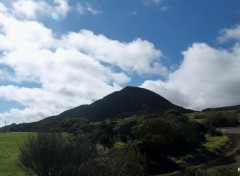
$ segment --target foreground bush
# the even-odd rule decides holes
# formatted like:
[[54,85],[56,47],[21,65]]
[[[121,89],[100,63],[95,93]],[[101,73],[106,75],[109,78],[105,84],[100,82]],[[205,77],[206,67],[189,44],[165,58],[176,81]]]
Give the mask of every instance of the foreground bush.
[[134,149],[132,148],[126,148],[118,149],[114,148],[106,152],[106,149],[101,149],[98,154],[99,156],[96,163],[94,164],[96,171],[97,174],[93,174],[93,175],[104,176],[144,176],[145,174],[145,168],[146,166],[145,157]]
[[39,135],[29,137],[27,141],[21,146],[20,151],[19,159],[21,164],[22,169],[28,174],[26,175],[31,175],[34,173],[38,175],[39,176],[62,176],[63,170],[64,167],[67,162],[66,158],[67,154],[66,147],[67,146],[66,139],[62,134],[47,134],[49,135],[41,134],[37,134]]
[[20,148],[20,153],[19,157],[21,168],[25,171],[26,175],[49,176],[116,176],[114,175],[123,176],[145,176],[145,157],[138,152],[134,149],[129,147],[121,149],[114,148],[112,149],[107,149],[103,147],[98,147],[88,142],[87,138],[83,137],[76,138],[73,140],[69,138],[62,134],[38,134],[30,137]]

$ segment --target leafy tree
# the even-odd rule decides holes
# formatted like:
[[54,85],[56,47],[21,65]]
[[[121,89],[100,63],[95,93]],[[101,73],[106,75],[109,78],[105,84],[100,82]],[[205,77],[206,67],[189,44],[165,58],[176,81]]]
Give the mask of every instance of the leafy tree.
[[108,147],[112,147],[114,142],[113,137],[114,137],[114,133],[113,129],[114,127],[114,123],[110,121],[105,121],[103,122],[102,122],[96,125],[96,127],[95,131],[91,134],[91,138],[93,139],[94,143],[99,143],[103,145]]
[[204,136],[203,134],[204,130],[203,126],[195,122],[189,121],[185,116],[178,112],[172,110],[161,116],[154,118],[146,119],[139,123],[133,128],[136,133],[136,138],[139,142],[139,146],[141,151],[145,153],[148,160],[148,169],[151,174],[157,174],[174,170],[178,166],[170,160],[169,161],[169,156],[181,155],[188,152],[201,144],[204,140]]
[[204,135],[204,130],[202,126],[198,123],[192,121],[188,121],[188,122],[181,124],[181,126],[178,131],[178,137],[177,144],[181,146],[183,147],[181,148],[188,150],[190,149],[198,146],[205,140]]
[[233,127],[239,125],[239,118],[237,113],[235,112],[229,112],[221,111],[217,112],[215,111],[211,111],[207,116],[205,120],[205,126],[210,127],[212,126],[217,127]]
[[94,128],[87,119],[81,118],[77,119],[79,118],[74,119],[70,118],[69,119],[65,119],[61,121],[60,122],[61,131],[63,132],[67,132],[73,134],[83,134],[92,132]]
[[114,128],[114,132],[117,136],[117,137],[120,141],[127,142],[129,138],[133,139],[135,138],[133,132],[133,127],[137,125],[137,122],[138,124],[137,118],[131,117],[130,118],[120,119],[117,124],[116,124]]

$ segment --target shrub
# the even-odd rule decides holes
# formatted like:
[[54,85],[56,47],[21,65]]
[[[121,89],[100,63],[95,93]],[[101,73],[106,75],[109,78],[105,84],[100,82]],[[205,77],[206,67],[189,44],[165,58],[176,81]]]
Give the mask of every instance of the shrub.
[[66,135],[60,134],[45,134],[41,133],[30,137],[20,148],[20,153],[19,157],[21,168],[25,171],[26,175],[49,176],[82,176],[80,175],[89,176],[124,176],[126,175],[133,176],[137,175],[142,176],[145,174],[145,157],[136,150],[130,147],[107,149],[103,147],[98,148],[92,143],[88,142],[88,138],[85,136],[81,136],[70,139]]
[[96,163],[93,167],[95,170],[96,176],[127,176],[143,176],[147,173],[145,173],[146,161],[145,156],[143,155],[137,150],[131,147],[126,147],[124,148],[112,148],[111,150],[107,150],[103,148],[99,151]]
[[20,148],[20,152],[19,159],[21,164],[21,168],[29,175],[33,173],[37,174],[39,176],[62,176],[64,165],[65,167],[66,161],[67,162],[65,158],[66,154],[66,137],[65,137],[61,134],[45,134],[39,133],[41,134],[34,135],[30,137],[29,138]]

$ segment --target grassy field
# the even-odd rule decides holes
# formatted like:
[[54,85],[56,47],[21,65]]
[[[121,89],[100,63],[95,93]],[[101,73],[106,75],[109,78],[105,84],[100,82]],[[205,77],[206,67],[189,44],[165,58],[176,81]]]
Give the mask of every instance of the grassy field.
[[19,147],[22,143],[31,133],[0,133],[0,176],[24,176],[24,174],[20,168],[18,166],[18,157],[19,151],[18,149]]

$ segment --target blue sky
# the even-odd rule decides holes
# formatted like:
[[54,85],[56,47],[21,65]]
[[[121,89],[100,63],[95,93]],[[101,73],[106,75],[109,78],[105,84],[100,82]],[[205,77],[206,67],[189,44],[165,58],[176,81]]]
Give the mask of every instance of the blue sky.
[[[238,24],[240,16],[240,9],[239,11],[240,2],[236,0],[230,2],[226,0],[198,1],[185,0],[181,1],[172,0],[158,1],[161,3],[148,2],[150,3],[144,5],[144,1],[138,0],[107,1],[101,0],[96,1],[90,1],[99,13],[98,15],[92,15],[90,12],[83,15],[77,15],[76,13],[72,13],[60,24],[56,24],[49,20],[48,26],[59,32],[78,31],[81,29],[87,29],[92,31],[96,34],[103,34],[110,38],[126,42],[130,42],[136,38],[142,38],[154,43],[155,47],[161,49],[169,58],[173,62],[181,62],[182,59],[181,52],[194,42],[206,42],[212,45],[218,45],[216,38],[220,30]],[[71,1],[71,5],[76,5],[76,1]],[[165,11],[160,9],[164,7],[168,8]]]
[[100,0],[38,0],[15,0],[11,1],[4,0],[0,2],[0,117],[0,126],[5,120],[9,123],[19,123],[39,120],[45,117],[57,114],[67,109],[83,104],[90,103],[114,91],[119,90],[127,85],[145,87],[158,93],[174,103],[184,107],[200,110],[205,108],[240,104],[240,76],[238,68],[240,67],[240,0],[234,0],[204,0],[200,1],[192,0],[124,0],[120,1]]

